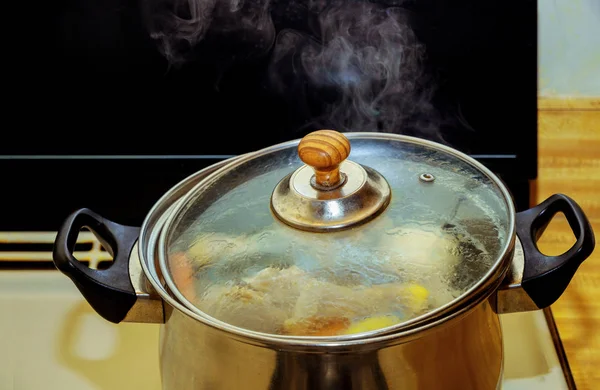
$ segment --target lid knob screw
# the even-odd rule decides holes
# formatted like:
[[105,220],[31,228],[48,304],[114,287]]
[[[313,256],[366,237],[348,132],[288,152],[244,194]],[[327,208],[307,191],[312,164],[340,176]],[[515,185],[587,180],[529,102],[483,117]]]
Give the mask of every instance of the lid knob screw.
[[432,174],[428,173],[424,173],[419,176],[419,179],[424,182],[431,182],[435,180],[435,178]]
[[339,165],[349,156],[351,149],[349,140],[341,133],[331,130],[318,130],[307,135],[301,140],[298,146],[298,154],[300,159],[306,164],[312,167],[315,173],[311,183],[316,189],[325,190],[330,190],[343,185],[346,179],[344,174],[340,172]]

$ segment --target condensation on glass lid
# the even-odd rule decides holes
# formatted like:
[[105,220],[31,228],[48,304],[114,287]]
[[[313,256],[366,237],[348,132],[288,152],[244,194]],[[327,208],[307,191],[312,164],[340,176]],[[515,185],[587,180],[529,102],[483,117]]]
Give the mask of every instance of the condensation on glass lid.
[[[311,246],[299,245],[300,240],[297,231],[270,229],[247,235],[230,235],[214,233],[200,236],[187,250],[170,254],[172,276],[181,293],[194,305],[206,314],[229,324],[254,331],[282,335],[307,336],[335,336],[366,332],[401,323],[424,314],[453,300],[478,281],[495,259],[481,243],[467,238],[469,232],[457,230],[453,227],[423,227],[416,224],[396,227],[389,218],[381,218],[377,224],[390,224],[384,236],[348,234],[343,232],[325,235],[313,234]],[[479,235],[497,236],[497,230],[490,224],[478,227]]]
[[[388,206],[373,219],[348,229],[316,233],[293,228],[276,217],[270,210],[271,193],[283,179],[303,166],[294,147],[284,148],[265,155],[257,154],[238,164],[192,194],[173,217],[173,223],[166,232],[168,253],[165,274],[171,286],[185,296],[185,303],[220,321],[253,331],[282,335],[307,336],[337,336],[364,332],[405,322],[427,314],[463,296],[492,269],[506,248],[512,221],[505,195],[495,181],[459,156],[429,146],[391,138],[383,142],[367,139],[353,139],[349,160],[377,171],[389,184],[392,194]],[[436,180],[421,180],[425,172]]]

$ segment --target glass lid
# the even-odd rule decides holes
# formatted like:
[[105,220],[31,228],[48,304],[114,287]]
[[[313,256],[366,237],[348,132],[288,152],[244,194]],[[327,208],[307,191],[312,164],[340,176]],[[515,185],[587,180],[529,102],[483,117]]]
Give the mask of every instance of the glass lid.
[[506,190],[489,171],[472,159],[448,147],[411,137],[377,133],[350,133],[345,135],[332,131],[317,131],[298,141],[277,145],[240,158],[211,175],[186,195],[164,226],[161,267],[169,287],[184,304],[203,315],[243,329],[275,335],[298,336],[340,336],[368,332],[402,324],[414,324],[459,302],[494,275],[510,245],[514,227],[513,208]]

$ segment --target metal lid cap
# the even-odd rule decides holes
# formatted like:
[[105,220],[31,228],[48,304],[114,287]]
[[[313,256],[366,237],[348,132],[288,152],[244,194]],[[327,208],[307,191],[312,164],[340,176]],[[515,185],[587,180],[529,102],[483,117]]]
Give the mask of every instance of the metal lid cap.
[[354,162],[346,160],[351,150],[350,143],[344,135],[330,130],[321,130],[309,134],[298,144],[298,156],[306,164],[284,178],[276,187],[271,198],[271,210],[283,222],[295,228],[317,232],[324,232],[348,228],[367,222],[382,212],[390,202],[391,192],[389,185],[383,176],[370,167],[364,167]]

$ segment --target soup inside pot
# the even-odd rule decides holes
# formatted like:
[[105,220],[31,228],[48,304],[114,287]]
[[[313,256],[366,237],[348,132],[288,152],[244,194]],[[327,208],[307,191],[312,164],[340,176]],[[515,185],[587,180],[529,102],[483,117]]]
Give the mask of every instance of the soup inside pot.
[[[215,234],[200,237],[186,250],[173,254],[180,259],[174,279],[187,299],[206,314],[227,323],[255,331],[281,335],[308,336],[332,336],[364,332],[390,326],[420,316],[453,300],[474,284],[494,259],[478,241],[471,240],[455,226],[445,226],[435,229],[409,225],[389,229],[384,236],[374,238],[356,237],[336,233],[339,237],[315,234],[313,252],[293,247],[294,237],[274,234],[275,228],[251,235],[232,236]],[[479,238],[497,234],[490,223],[479,226]],[[258,243],[265,240],[273,243],[269,251]],[[370,244],[359,251],[354,240]]]

